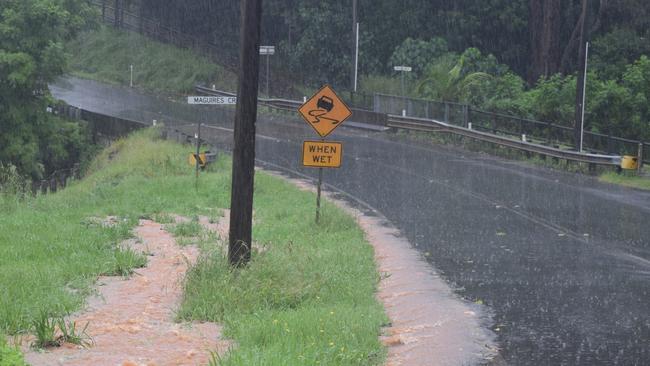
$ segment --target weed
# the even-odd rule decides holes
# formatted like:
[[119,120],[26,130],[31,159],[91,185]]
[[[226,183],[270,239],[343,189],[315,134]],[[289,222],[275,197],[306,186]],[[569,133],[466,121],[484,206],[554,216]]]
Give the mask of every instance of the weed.
[[32,327],[37,339],[32,344],[32,348],[42,348],[59,347],[64,344],[67,343],[88,347],[93,345],[93,341],[86,331],[88,326],[88,323],[79,331],[74,321],[67,321],[62,317],[52,317],[47,311],[40,311],[38,317],[34,319]]
[[44,311],[40,311],[39,315],[32,322],[33,326],[33,330],[35,334],[36,339],[32,345],[35,348],[46,348],[56,346],[60,346],[56,338],[56,321],[50,317],[49,313]]
[[165,228],[171,233],[171,234],[178,238],[185,237],[185,238],[190,237],[197,237],[202,233],[203,229],[201,225],[195,217],[190,221],[182,222]]
[[157,223],[164,224],[171,224],[175,222],[173,215],[165,213],[157,213],[153,215],[152,220]]
[[147,263],[147,259],[143,254],[134,252],[131,248],[119,248],[114,252],[115,258],[114,266],[112,271],[107,274],[117,276],[128,276],[132,274],[135,268],[141,268],[145,267]]
[[59,337],[62,343],[68,343],[78,345],[86,348],[94,345],[94,342],[90,336],[88,335],[87,330],[89,323],[87,322],[83,328],[84,329],[78,330],[77,327],[76,322],[72,321],[66,322],[64,318],[59,318],[55,321],[61,334]]

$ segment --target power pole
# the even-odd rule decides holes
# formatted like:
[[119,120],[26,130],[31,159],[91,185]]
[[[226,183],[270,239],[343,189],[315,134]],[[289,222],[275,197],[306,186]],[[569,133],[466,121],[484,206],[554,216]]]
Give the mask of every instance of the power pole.
[[352,49],[353,55],[352,60],[353,60],[352,64],[351,85],[350,90],[355,92],[357,65],[357,53],[356,49],[357,45],[356,43],[357,35],[357,24],[358,0],[352,0],[352,36],[353,34],[352,41]]
[[250,261],[252,240],[252,219],[255,155],[255,126],[257,111],[259,80],[259,58],[262,0],[241,0],[240,52],[240,67],[235,120],[232,177],[231,203],[228,259],[231,266],[244,266]]
[[583,103],[584,105],[583,95],[585,91],[585,83],[587,63],[586,55],[587,49],[587,43],[589,39],[588,30],[588,17],[589,13],[588,8],[588,0],[582,0],[582,6],[581,15],[582,21],[580,26],[579,47],[578,63],[579,63],[578,75],[576,89],[575,117],[574,132],[574,145],[576,150],[580,150],[583,121]]

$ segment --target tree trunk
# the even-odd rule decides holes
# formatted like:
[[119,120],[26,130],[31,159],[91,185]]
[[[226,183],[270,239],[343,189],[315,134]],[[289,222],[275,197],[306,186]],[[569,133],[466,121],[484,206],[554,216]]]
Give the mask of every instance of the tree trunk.
[[530,43],[531,48],[530,53],[531,60],[528,75],[528,82],[532,85],[538,80],[540,76],[549,76],[559,71],[561,57],[560,42],[561,20],[561,0],[530,0],[529,5],[530,17],[529,26],[531,38]]
[[589,10],[581,11],[581,14],[577,21],[568,43],[564,50],[561,63],[561,73],[566,74],[570,73],[577,68],[574,67],[579,64],[579,61],[574,58],[578,53],[578,47],[580,47],[580,38],[583,22],[585,24],[586,30],[589,34],[593,34],[599,30],[602,24],[602,20],[607,10],[608,10],[609,0],[600,0],[598,12],[595,19],[591,22],[585,23],[585,17],[588,15]]
[[122,3],[122,0],[115,0],[114,7],[114,26],[115,28],[119,28],[120,26],[120,15]]

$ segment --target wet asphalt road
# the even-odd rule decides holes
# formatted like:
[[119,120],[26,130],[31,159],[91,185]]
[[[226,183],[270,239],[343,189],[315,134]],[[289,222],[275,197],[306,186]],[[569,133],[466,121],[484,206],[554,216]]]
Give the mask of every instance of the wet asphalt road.
[[[498,339],[502,357],[508,365],[650,365],[650,193],[601,184],[591,178],[525,166],[456,149],[419,143],[393,134],[339,128],[329,139],[344,142],[343,168],[325,171],[325,183],[375,209],[391,221],[427,258],[464,299],[482,304]],[[97,112],[149,121],[156,119],[180,126],[197,121],[208,122],[215,127],[204,128],[204,135],[226,150],[232,139],[232,108],[215,112],[216,107],[192,107],[122,89],[71,78],[52,87],[55,96],[71,104]],[[303,139],[316,139],[315,133],[298,118],[277,116],[263,119],[258,124],[257,158],[273,167],[315,177],[316,170],[299,167]]]

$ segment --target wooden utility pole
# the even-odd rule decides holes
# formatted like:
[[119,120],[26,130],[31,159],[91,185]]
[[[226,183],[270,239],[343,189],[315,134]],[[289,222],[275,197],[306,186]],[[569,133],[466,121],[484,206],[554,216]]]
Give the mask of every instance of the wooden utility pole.
[[255,125],[257,113],[258,90],[259,84],[259,55],[262,0],[241,0],[240,52],[240,67],[235,120],[232,177],[231,203],[228,259],[231,266],[244,266],[250,261],[252,240],[252,220],[255,158]]

